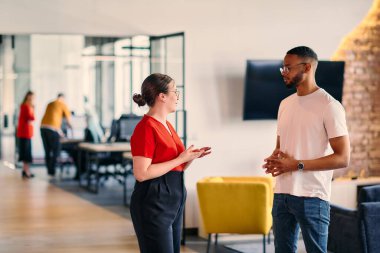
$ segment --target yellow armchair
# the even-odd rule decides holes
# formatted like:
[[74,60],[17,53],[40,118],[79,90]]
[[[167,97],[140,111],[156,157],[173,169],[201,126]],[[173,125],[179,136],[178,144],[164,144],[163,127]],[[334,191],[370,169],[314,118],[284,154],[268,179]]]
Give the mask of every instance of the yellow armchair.
[[273,200],[273,180],[269,177],[208,177],[197,182],[197,190],[201,214],[205,231],[208,235],[208,241],[207,252],[209,252],[211,234],[227,233],[248,234],[263,234],[263,249],[265,253],[265,237],[269,232],[272,226],[272,219],[271,212]]

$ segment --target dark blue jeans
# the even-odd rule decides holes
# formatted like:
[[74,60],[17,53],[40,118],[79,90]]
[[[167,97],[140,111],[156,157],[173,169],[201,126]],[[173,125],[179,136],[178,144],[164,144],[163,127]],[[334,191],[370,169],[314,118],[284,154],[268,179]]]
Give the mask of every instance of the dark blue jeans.
[[272,212],[273,220],[273,226],[275,246],[275,253],[295,253],[297,250],[297,245],[299,230],[301,230],[307,253],[327,253],[327,247],[328,229],[330,217],[330,207],[328,202],[314,197],[299,197],[287,194],[275,194]]

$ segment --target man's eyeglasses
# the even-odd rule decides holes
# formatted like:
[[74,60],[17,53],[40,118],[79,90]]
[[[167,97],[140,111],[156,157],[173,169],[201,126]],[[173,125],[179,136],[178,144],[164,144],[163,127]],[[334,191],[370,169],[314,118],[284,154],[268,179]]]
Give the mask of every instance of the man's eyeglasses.
[[174,92],[178,98],[180,95],[180,91],[176,89],[177,90],[169,91],[170,92]]
[[293,68],[299,65],[304,64],[308,64],[305,62],[301,62],[303,63],[299,63],[292,66],[283,66],[283,67],[279,69],[282,75],[283,74],[288,74],[291,70]]

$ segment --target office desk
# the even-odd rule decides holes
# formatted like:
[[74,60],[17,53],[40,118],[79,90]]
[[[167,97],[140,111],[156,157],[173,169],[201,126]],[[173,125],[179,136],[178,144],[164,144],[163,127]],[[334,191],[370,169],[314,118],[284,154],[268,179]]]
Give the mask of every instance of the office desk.
[[61,145],[73,145],[78,144],[84,141],[83,139],[77,139],[65,138],[61,138],[60,141]]
[[[83,142],[78,145],[79,156],[78,154],[79,163],[77,164],[81,164],[81,153],[84,152],[85,162],[83,173],[79,176],[79,185],[85,188],[94,193],[98,193],[100,177],[105,176],[112,176],[121,183],[125,185],[126,179],[128,172],[127,166],[123,166],[122,161],[115,163],[115,169],[113,173],[106,172],[101,174],[100,169],[101,154],[120,154],[121,159],[123,152],[128,152],[131,150],[130,143],[125,142],[111,143],[107,144],[101,143],[89,143]],[[82,185],[82,180],[85,176],[87,180],[87,186]],[[95,178],[95,183],[93,186],[92,184],[93,175]],[[118,168],[117,164],[121,164],[121,168]]]
[[85,151],[98,153],[103,152],[120,152],[122,153],[131,151],[130,143],[126,142],[106,143],[91,143],[83,142],[79,144],[79,149]]

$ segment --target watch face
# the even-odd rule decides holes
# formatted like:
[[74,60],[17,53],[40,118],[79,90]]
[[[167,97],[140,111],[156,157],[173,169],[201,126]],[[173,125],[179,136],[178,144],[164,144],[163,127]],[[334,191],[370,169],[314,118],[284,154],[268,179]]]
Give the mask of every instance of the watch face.
[[304,168],[304,164],[301,162],[299,162],[297,168],[298,166],[298,170],[303,170]]

